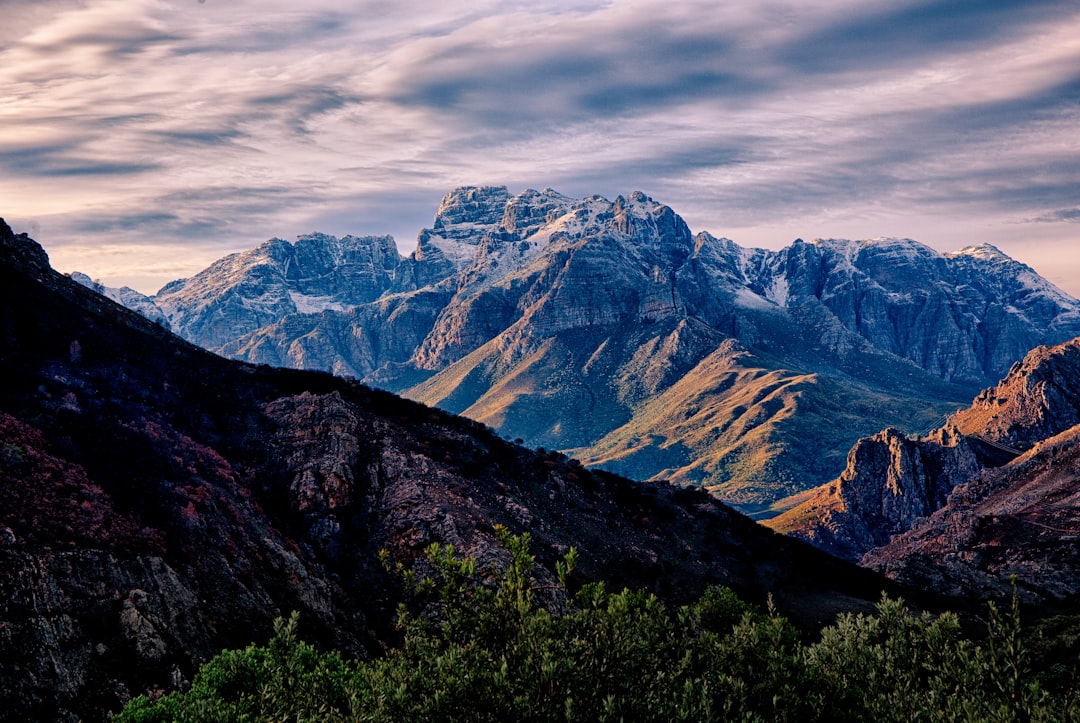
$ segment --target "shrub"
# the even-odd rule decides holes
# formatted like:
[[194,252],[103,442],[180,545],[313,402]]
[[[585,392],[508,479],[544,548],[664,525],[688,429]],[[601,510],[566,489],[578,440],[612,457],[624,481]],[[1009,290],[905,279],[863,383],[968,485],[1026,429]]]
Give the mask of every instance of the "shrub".
[[277,624],[269,645],[224,652],[201,669],[190,690],[151,701],[142,696],[128,704],[117,721],[340,721],[754,721],[1032,721],[1076,718],[1076,695],[1047,696],[1029,670],[1016,601],[1008,615],[990,606],[988,638],[979,646],[963,637],[955,615],[913,614],[902,601],[883,597],[873,615],[843,615],[813,643],[804,643],[791,625],[771,609],[756,612],[727,588],[709,588],[697,602],[672,611],[653,595],[638,591],[609,592],[602,583],[587,584],[571,596],[565,585],[577,558],[573,549],[557,567],[559,585],[541,585],[536,578],[527,534],[516,537],[498,529],[511,561],[494,579],[477,573],[474,560],[456,558],[453,547],[435,544],[426,551],[431,573],[422,578],[400,565],[395,566],[411,598],[398,609],[403,645],[368,664],[343,661],[337,653],[319,653],[296,638],[297,614]]

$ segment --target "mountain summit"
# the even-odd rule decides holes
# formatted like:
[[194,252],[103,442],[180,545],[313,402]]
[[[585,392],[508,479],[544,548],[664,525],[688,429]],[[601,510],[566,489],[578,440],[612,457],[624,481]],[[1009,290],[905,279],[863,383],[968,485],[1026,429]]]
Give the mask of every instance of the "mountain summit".
[[511,438],[572,453],[588,462],[638,478],[662,478],[706,487],[727,501],[759,507],[836,477],[852,442],[881,428],[924,429],[995,380],[1032,347],[1080,336],[1080,304],[1026,267],[985,244],[944,255],[910,239],[798,241],[779,251],[746,248],[704,232],[694,235],[677,212],[639,192],[609,200],[596,196],[575,200],[550,189],[512,195],[502,187],[465,187],[449,192],[408,258],[400,258],[388,237],[303,236],[294,244],[276,240],[218,261],[203,272],[165,287],[153,298],[181,336],[227,356],[270,365],[333,371],[477,419]]

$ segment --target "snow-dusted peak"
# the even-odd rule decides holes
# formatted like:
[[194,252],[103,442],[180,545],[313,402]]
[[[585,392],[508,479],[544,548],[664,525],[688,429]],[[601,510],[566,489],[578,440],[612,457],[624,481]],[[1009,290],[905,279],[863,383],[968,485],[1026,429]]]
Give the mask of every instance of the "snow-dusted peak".
[[940,253],[922,243],[909,238],[887,237],[872,237],[874,238],[856,240],[831,238],[827,239],[816,239],[809,243],[821,249],[833,251],[850,259],[861,253],[884,253],[895,256],[920,257],[940,257]]
[[434,217],[433,230],[443,237],[455,237],[458,230],[468,232],[480,227],[490,227],[498,224],[502,219],[509,197],[508,188],[501,186],[488,186],[484,187],[466,186],[455,189],[444,196]]
[[651,212],[661,205],[654,200],[642,191],[634,191],[626,199],[629,207],[634,209],[643,215],[647,213]]
[[460,271],[477,257],[477,247],[488,232],[497,231],[501,226],[510,198],[507,188],[502,186],[462,186],[445,195],[435,215],[432,228],[422,230],[417,237],[417,247],[413,254],[414,260],[434,262],[437,267],[449,261],[454,271]]
[[67,274],[70,278],[83,286],[92,290],[98,293],[102,293],[102,284],[91,279],[87,274],[77,271]]
[[992,245],[984,243],[963,248],[946,256],[957,265],[968,268],[994,287],[998,294],[1009,299],[1013,306],[1025,311],[1048,304],[1059,313],[1066,311],[1071,319],[1080,315],[1080,301],[1066,293],[1041,276],[1030,267],[1014,259]]
[[578,202],[549,188],[542,191],[528,189],[510,199],[506,204],[501,224],[506,231],[517,234],[521,238],[527,237],[569,212]]
[[385,265],[395,265],[401,258],[393,237],[388,235],[376,236],[357,236],[349,235],[339,238],[335,236],[321,233],[312,233],[299,236],[291,249],[301,258],[314,257],[331,266],[339,266],[357,263]]
[[990,262],[1013,261],[1013,259],[996,247],[988,243],[984,243],[965,247],[955,252],[946,254],[947,257],[952,258],[969,257]]
[[108,287],[100,280],[93,280],[87,275],[81,272],[76,271],[67,275],[73,280],[85,287],[113,301],[134,311],[164,327],[169,329],[169,323],[165,313],[151,298],[129,287]]
[[540,240],[558,233],[564,234],[570,237],[576,237],[584,235],[587,229],[598,229],[600,224],[599,218],[603,215],[609,213],[611,206],[611,202],[601,196],[591,196],[581,200],[573,202],[561,215],[551,219],[528,238],[532,240]]
[[612,210],[616,215],[625,214],[644,220],[663,212],[663,209],[669,209],[666,205],[659,203],[641,191],[634,191],[625,197],[621,195],[617,196],[611,205]]
[[[418,238],[418,243],[414,258],[418,260],[427,260],[431,258],[431,249],[436,249],[441,257],[450,262],[454,268],[460,270],[476,258],[478,244],[483,234],[483,229],[473,229],[474,233],[466,235],[459,239],[425,231]],[[459,231],[467,230],[457,226]]]

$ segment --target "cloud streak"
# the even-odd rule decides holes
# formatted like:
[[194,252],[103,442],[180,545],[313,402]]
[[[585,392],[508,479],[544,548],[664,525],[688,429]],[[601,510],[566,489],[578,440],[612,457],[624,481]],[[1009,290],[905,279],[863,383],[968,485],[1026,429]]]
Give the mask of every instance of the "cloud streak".
[[[944,250],[987,240],[1033,265],[1053,247],[1056,269],[1080,269],[1075,210],[1080,203],[1080,10],[1074,2],[857,2],[850,0],[763,3],[709,2],[476,2],[364,1],[347,13],[330,1],[105,0],[93,2],[0,3],[16,31],[0,43],[0,214],[37,231],[59,267],[73,264],[112,283],[132,283],[134,260],[117,265],[117,246],[132,245],[145,259],[139,287],[149,291],[216,255],[316,229],[332,233],[392,233],[406,251],[444,192],[461,183],[502,183],[514,189],[551,186],[572,195],[627,193],[638,188],[673,206],[694,227],[750,245],[779,247],[795,237],[907,235]],[[1056,280],[1080,295],[1080,285],[1063,272]]]

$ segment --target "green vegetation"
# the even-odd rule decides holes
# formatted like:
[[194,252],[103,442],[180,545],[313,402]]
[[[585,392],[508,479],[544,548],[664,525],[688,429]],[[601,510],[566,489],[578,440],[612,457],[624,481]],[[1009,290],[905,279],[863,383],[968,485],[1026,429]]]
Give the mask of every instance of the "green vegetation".
[[133,700],[114,720],[128,723],[166,721],[1040,721],[1077,719],[1080,708],[1070,686],[1044,688],[1030,670],[1015,603],[1008,613],[989,606],[989,635],[979,645],[963,638],[955,615],[914,614],[899,600],[883,598],[874,615],[844,615],[811,644],[774,611],[757,612],[725,588],[711,588],[694,604],[671,610],[652,595],[636,591],[608,592],[602,584],[587,584],[572,596],[566,589],[576,558],[573,549],[557,567],[559,584],[542,585],[535,576],[528,535],[516,537],[499,530],[512,561],[496,580],[485,582],[472,561],[456,559],[452,547],[434,545],[427,551],[432,574],[421,577],[399,565],[396,569],[411,592],[411,605],[398,610],[403,644],[380,659],[366,663],[343,660],[336,652],[320,653],[297,638],[297,615],[276,624],[274,638],[265,646],[224,652],[201,669],[187,692]]

